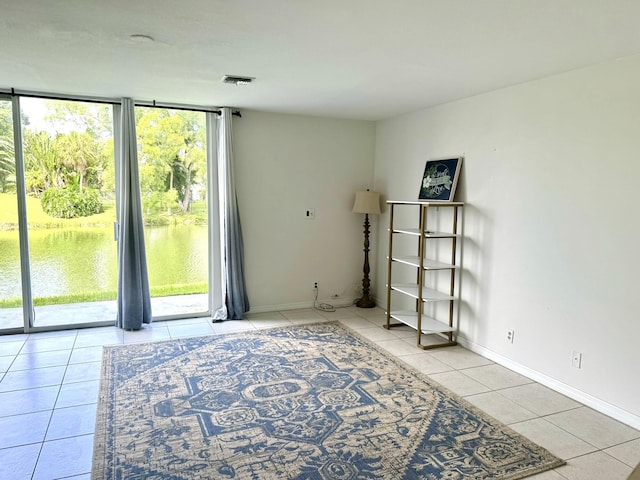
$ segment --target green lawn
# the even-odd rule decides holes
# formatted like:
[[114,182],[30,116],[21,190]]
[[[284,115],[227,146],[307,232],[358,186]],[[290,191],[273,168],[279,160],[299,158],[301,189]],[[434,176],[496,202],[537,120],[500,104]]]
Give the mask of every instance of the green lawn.
[[[105,208],[104,212],[92,216],[69,219],[62,219],[50,217],[42,209],[39,199],[27,195],[27,211],[29,227],[34,229],[47,228],[81,227],[88,226],[103,226],[113,224],[115,217],[114,204],[103,204]],[[15,194],[0,193],[0,230],[10,230],[18,228],[18,224],[17,199]]]
[[[33,299],[33,306],[42,306],[79,303],[103,301],[110,300],[116,300],[117,296],[117,291],[102,291],[100,292],[83,292],[75,294],[62,295],[43,297],[37,297]],[[179,295],[187,295],[207,293],[207,283],[195,283],[193,284],[167,285],[149,288],[151,297],[161,297]],[[20,307],[22,303],[20,298],[9,298],[7,299],[0,299],[0,308],[11,308]]]
[[[91,216],[68,219],[54,218],[45,213],[38,198],[27,196],[27,210],[29,229],[99,226],[112,225],[116,217],[115,202],[108,203],[103,201],[104,212]],[[169,216],[164,212],[156,214],[144,214],[146,225],[195,224],[202,225],[207,224],[206,201],[192,202],[191,212],[185,213],[176,213],[174,208],[174,214]],[[18,228],[17,198],[14,193],[0,193],[0,230],[13,230]]]

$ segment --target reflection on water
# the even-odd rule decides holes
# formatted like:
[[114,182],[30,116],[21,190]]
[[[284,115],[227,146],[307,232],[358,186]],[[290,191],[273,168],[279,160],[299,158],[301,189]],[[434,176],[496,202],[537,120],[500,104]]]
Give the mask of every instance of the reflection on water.
[[[102,228],[77,228],[61,230],[34,230],[29,233],[32,283],[34,297],[39,297],[86,292],[115,291],[117,287],[117,245],[113,238],[113,230],[111,226]],[[147,227],[145,233],[148,270],[151,286],[158,286],[191,283],[207,283],[207,226],[172,226]],[[1,231],[0,236],[0,298],[12,298],[21,296],[18,231]]]

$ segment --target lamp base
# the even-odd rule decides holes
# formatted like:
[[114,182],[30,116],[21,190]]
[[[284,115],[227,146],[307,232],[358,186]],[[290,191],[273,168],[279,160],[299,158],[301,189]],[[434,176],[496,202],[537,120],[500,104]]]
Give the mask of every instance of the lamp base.
[[374,301],[368,296],[363,296],[357,301],[355,305],[358,307],[363,308],[374,308],[376,305]]

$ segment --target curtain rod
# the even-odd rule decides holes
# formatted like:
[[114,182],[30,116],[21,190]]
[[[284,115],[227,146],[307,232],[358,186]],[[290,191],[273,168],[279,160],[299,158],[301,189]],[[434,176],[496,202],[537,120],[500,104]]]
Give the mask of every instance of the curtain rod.
[[[179,110],[200,112],[221,114],[221,110],[218,108],[211,108],[201,107],[190,105],[167,103],[152,101],[134,101],[134,106],[141,106]],[[241,117],[240,111],[236,110],[231,112],[234,117],[235,116]]]
[[112,98],[75,95],[74,96],[61,94],[57,94],[17,90],[12,88],[10,89],[2,89],[1,92],[9,94],[13,96],[18,96],[30,98],[41,98],[50,100],[79,101],[90,103],[102,103],[116,105],[121,104],[121,101]]
[[[121,101],[116,99],[105,97],[99,97],[75,95],[54,94],[31,91],[23,91],[12,88],[10,89],[0,89],[0,93],[31,98],[40,98],[49,100],[78,101],[89,103],[96,103],[116,105],[120,105]],[[142,106],[199,112],[221,114],[221,110],[218,108],[197,107],[199,106],[156,102],[155,100],[151,101],[138,101],[134,100],[134,106]],[[236,110],[231,112],[233,116],[241,117],[240,111]]]

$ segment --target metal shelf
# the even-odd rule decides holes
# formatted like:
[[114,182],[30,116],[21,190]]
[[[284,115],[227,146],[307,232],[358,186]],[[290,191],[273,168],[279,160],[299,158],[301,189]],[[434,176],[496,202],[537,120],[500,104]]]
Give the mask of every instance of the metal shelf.
[[[455,300],[457,297],[446,294],[433,289],[423,287],[421,300],[424,302],[447,301]],[[399,292],[419,300],[419,288],[417,284],[392,284],[391,289]]]
[[[427,231],[423,233],[424,237],[429,238],[454,238],[458,236],[453,233],[445,232]],[[415,236],[420,236],[421,230],[418,228],[396,228],[390,231],[393,233],[397,233],[410,235]]]
[[[423,270],[441,270],[454,269],[458,267],[450,264],[429,259],[423,259]],[[401,256],[399,257],[392,257],[392,261],[405,264],[411,266],[419,268],[420,264],[420,256]]]
[[[443,322],[431,317],[422,314],[421,323],[421,332],[425,334],[454,332],[455,328]],[[414,311],[406,311],[393,311],[390,313],[390,317],[417,330],[418,326],[418,314]]]

